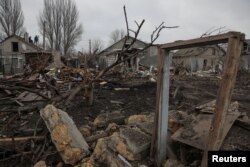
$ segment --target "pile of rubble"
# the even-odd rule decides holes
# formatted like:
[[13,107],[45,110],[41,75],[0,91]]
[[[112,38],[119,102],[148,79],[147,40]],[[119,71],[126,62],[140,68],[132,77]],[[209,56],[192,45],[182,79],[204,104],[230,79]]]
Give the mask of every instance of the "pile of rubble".
[[[96,75],[95,70],[89,69],[51,68],[43,73],[20,76],[14,76],[1,79],[0,90],[0,112],[1,116],[0,123],[0,166],[61,166],[77,166],[81,167],[100,166],[138,166],[142,167],[153,166],[153,162],[150,158],[151,139],[154,134],[154,122],[156,82],[157,72],[153,69],[142,67],[139,72],[118,73],[115,70],[94,83],[92,91],[86,87],[76,96],[71,97],[77,89],[83,85],[89,85]],[[215,103],[216,91],[220,78],[211,76],[172,76],[170,90],[170,108],[168,124],[168,156],[165,163],[165,167],[176,166],[199,166],[206,140],[213,115]],[[247,97],[243,94],[250,91],[248,84],[242,85],[240,81],[237,83],[227,117],[221,150],[250,150],[250,144],[248,139],[250,126]],[[90,106],[83,101],[92,97],[94,102]],[[240,137],[234,137],[236,132]]]

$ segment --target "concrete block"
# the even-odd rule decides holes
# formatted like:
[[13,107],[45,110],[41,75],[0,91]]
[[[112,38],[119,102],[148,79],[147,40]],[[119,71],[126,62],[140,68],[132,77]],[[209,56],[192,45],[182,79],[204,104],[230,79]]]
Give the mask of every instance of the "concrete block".
[[125,139],[126,143],[128,147],[132,152],[134,154],[138,154],[150,148],[151,138],[150,136],[144,133],[137,128],[121,128],[120,130],[120,134],[121,138]]
[[104,127],[108,125],[110,123],[115,123],[119,125],[121,124],[125,124],[124,123],[125,116],[119,112],[114,112],[110,113],[106,113],[98,115],[94,121],[94,126],[97,127]]
[[78,161],[89,154],[89,147],[85,140],[72,120],[67,113],[59,109],[58,109],[52,105],[47,105],[44,109],[40,110],[40,114],[46,125],[51,134],[51,138],[62,158],[66,164],[69,164],[73,165]]

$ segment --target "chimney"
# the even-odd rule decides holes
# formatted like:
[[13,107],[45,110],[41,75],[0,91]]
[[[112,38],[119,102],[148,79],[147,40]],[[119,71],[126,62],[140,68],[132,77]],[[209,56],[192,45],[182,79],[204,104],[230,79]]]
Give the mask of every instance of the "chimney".
[[27,42],[29,42],[29,36],[28,32],[25,32],[24,35],[24,40]]

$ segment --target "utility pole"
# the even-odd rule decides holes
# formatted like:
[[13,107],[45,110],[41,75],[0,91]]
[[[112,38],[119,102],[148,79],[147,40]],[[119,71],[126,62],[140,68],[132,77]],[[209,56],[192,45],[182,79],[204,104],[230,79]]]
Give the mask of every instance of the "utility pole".
[[43,25],[43,48],[45,51],[45,32],[46,22],[44,20]]
[[[89,39],[89,53],[88,58],[90,58],[91,54],[91,39]],[[87,68],[88,67],[87,62],[87,55],[85,53],[85,68]]]
[[91,54],[91,38],[89,41],[89,57]]

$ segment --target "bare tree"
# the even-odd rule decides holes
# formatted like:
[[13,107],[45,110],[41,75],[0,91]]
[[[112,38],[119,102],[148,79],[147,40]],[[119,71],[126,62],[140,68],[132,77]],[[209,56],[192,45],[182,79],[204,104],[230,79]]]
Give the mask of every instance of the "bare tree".
[[92,52],[93,54],[97,54],[102,51],[104,47],[103,42],[102,40],[98,39],[94,39],[92,43]]
[[79,15],[75,2],[72,0],[44,0],[44,7],[42,12],[40,13],[39,20],[38,24],[42,35],[44,27],[45,24],[45,36],[48,41],[49,41],[49,45],[51,49],[55,49],[62,52],[64,55],[68,55],[70,52],[81,38],[83,31],[82,25],[79,22]]
[[2,34],[6,37],[10,36],[14,34],[18,35],[22,35],[24,32],[23,26],[24,22],[24,18],[21,6],[20,0],[0,0],[0,30],[4,33]]
[[121,30],[117,29],[113,31],[112,31],[110,35],[110,44],[113,44],[117,42],[125,36],[125,33],[123,29],[119,29]]
[[[136,57],[141,53],[147,49],[154,44],[154,43],[159,37],[162,30],[165,29],[178,28],[178,26],[167,26],[163,25],[166,23],[162,22],[159,26],[158,25],[152,33],[150,37],[151,37],[151,41],[142,49],[137,51],[136,52],[131,54],[127,52],[133,45],[136,41],[142,27],[145,21],[144,18],[140,23],[140,25],[136,20],[135,22],[137,26],[137,30],[130,29],[129,27],[126,10],[125,5],[124,8],[124,12],[127,30],[126,38],[125,38],[121,52],[119,52],[122,56],[126,55],[126,58],[122,59],[116,59],[118,60],[106,68],[102,70],[93,78],[89,77],[89,79],[85,81],[84,80],[84,84],[80,85],[73,90],[64,102],[64,103],[67,107],[70,103],[79,92],[83,89],[85,89],[85,95],[86,99],[89,99],[89,104],[93,104],[93,83],[101,79],[102,75],[103,76],[110,70],[116,66],[132,58]],[[132,42],[125,49],[125,45],[130,36],[130,33],[133,33],[134,35]]]

